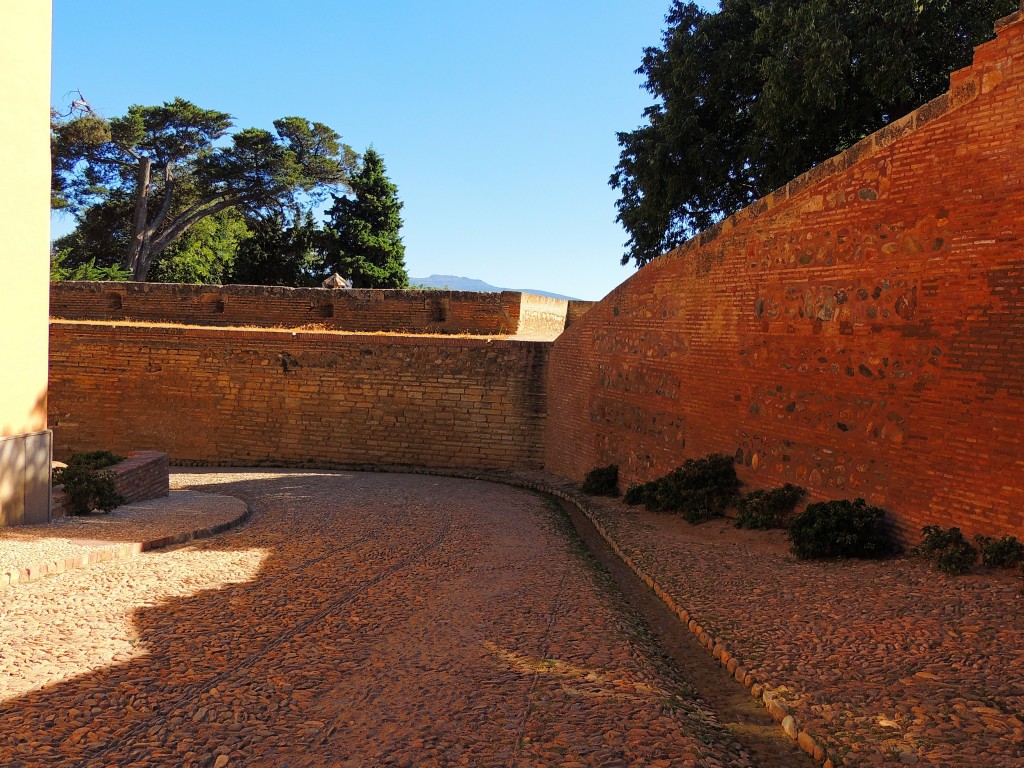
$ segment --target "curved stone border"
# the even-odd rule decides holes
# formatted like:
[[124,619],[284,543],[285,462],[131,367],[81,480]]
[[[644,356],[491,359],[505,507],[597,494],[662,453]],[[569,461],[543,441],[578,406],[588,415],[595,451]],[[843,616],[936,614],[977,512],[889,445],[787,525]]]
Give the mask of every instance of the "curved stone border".
[[474,479],[522,487],[556,496],[575,505],[587,518],[616,555],[631,569],[682,622],[721,665],[761,703],[772,718],[778,722],[787,736],[824,768],[834,768],[834,764],[813,734],[801,728],[791,709],[775,687],[759,679],[728,649],[725,640],[709,635],[690,612],[678,605],[668,592],[626,554],[593,513],[585,497],[571,490],[542,483],[503,477],[473,476]]
[[203,528],[136,542],[121,542],[97,548],[84,554],[50,561],[24,567],[17,571],[8,571],[0,574],[0,589],[11,588],[38,581],[47,576],[57,575],[73,570],[104,562],[127,560],[149,551],[185,543],[189,541],[212,537],[244,523],[251,517],[252,509],[245,503],[244,511],[233,519]]

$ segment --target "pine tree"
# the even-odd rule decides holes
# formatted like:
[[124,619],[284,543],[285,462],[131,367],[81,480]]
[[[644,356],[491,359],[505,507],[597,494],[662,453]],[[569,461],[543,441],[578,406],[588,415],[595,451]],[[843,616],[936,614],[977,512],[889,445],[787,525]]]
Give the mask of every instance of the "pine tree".
[[371,147],[364,155],[361,170],[350,178],[352,197],[335,197],[335,205],[327,212],[326,253],[326,266],[343,276],[350,277],[355,288],[403,288],[409,285],[404,260],[405,248],[400,235],[402,202],[397,198],[397,187],[386,176],[384,163],[379,154]]

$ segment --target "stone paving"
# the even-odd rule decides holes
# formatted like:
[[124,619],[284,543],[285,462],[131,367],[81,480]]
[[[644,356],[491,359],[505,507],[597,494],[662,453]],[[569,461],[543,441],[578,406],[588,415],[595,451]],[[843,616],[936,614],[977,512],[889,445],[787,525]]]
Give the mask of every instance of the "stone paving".
[[520,490],[472,481],[419,476],[300,472],[262,472],[250,474],[212,473],[178,476],[176,480],[244,498],[254,510],[251,521],[220,536],[64,574],[6,591],[0,604],[0,765],[10,768],[33,766],[540,766],[700,766],[737,768],[751,764],[692,690],[665,668],[587,560],[574,550],[548,500]]
[[58,518],[47,524],[0,527],[0,590],[96,563],[132,557],[145,550],[167,545],[175,539],[200,538],[236,523],[246,515],[245,504],[236,498],[177,489],[166,496],[124,505],[107,514],[95,514]]
[[[960,577],[942,575],[918,560],[799,562],[790,554],[784,531],[739,531],[724,519],[693,527],[675,516],[654,514],[612,500],[586,499],[589,512],[621,549],[712,637],[721,639],[732,655],[768,689],[777,691],[800,722],[826,749],[835,765],[869,766],[912,765],[989,768],[1024,767],[1024,599],[1020,574],[990,570]],[[564,487],[564,483],[549,476],[540,478],[545,484]]]

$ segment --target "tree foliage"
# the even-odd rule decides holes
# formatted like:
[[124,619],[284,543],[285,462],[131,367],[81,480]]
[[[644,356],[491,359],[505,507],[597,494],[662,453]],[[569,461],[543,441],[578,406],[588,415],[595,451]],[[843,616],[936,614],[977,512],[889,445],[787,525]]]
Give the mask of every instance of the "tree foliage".
[[355,288],[405,288],[409,283],[404,261],[405,248],[400,233],[402,222],[400,214],[403,205],[397,197],[397,188],[387,177],[383,160],[371,146],[364,155],[361,169],[350,180],[353,195],[349,197],[335,197],[335,204],[328,212],[325,243],[326,267],[344,276],[351,276]]
[[695,4],[673,0],[660,47],[647,48],[639,71],[656,102],[644,111],[645,124],[635,130],[618,134],[622,154],[609,183],[620,192],[617,216],[629,235],[622,263],[643,264],[760,197],[946,90],[951,72],[970,63],[973,48],[992,35],[993,21],[1019,7],[1017,0],[722,0],[720,12],[706,12]]
[[[274,121],[275,133],[250,127],[231,134],[232,118],[227,113],[205,109],[179,98],[159,106],[132,106],[124,116],[107,120],[90,113],[52,121],[53,207],[68,209],[77,214],[84,246],[90,246],[105,236],[135,280],[145,280],[154,261],[200,221],[232,208],[247,216],[264,217],[295,209],[332,189],[344,188],[359,156],[330,127],[295,116]],[[115,224],[106,236],[96,227],[97,219]]]
[[153,263],[148,279],[159,282],[206,284],[223,284],[231,281],[236,268],[236,256],[242,243],[254,236],[245,217],[235,208],[229,208],[200,220],[186,232],[179,241],[165,250]]
[[249,224],[250,235],[239,243],[230,282],[234,283],[302,287],[317,286],[325,275],[322,252],[323,232],[314,220],[310,212],[290,220],[279,212],[263,219],[250,219]]

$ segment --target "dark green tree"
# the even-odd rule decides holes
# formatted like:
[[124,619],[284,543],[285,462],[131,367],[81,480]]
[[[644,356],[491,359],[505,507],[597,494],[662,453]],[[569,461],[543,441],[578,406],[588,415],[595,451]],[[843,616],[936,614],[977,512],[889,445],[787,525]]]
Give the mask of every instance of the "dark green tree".
[[661,46],[646,49],[639,71],[656,102],[644,111],[645,125],[618,135],[622,155],[609,183],[620,192],[617,216],[629,235],[622,264],[634,260],[639,267],[706,228],[946,90],[951,72],[970,63],[973,48],[993,34],[993,21],[1019,7],[1018,0],[723,0],[716,14],[677,0],[671,5]]
[[[90,112],[52,121],[53,189],[54,207],[71,209],[85,223],[96,206],[106,206],[100,217],[116,217],[121,261],[136,280],[145,280],[154,261],[199,221],[233,207],[250,216],[265,217],[276,211],[314,202],[328,191],[344,188],[359,157],[328,126],[296,117],[281,118],[274,123],[275,133],[251,127],[231,134],[232,117],[224,112],[204,109],[180,98],[157,107],[131,106],[125,116],[107,120]],[[87,226],[82,238],[95,231]]]
[[383,160],[371,146],[364,155],[361,168],[351,179],[352,197],[335,197],[334,206],[329,210],[325,234],[325,264],[329,270],[351,278],[355,288],[403,288],[409,285],[404,260],[405,249],[400,234],[402,223],[400,213],[403,206],[397,196],[397,188],[387,177]]
[[229,283],[302,287],[318,286],[325,275],[321,250],[324,234],[308,211],[290,221],[279,211],[263,219],[252,219],[248,221],[249,236],[239,242]]

